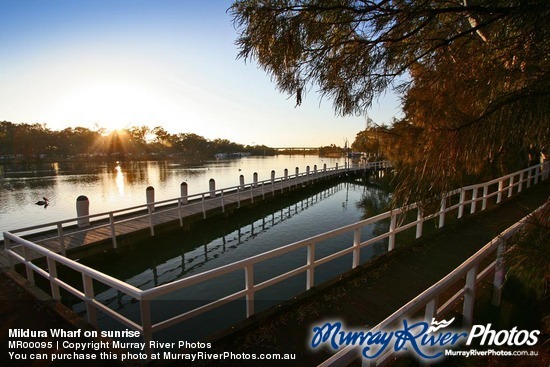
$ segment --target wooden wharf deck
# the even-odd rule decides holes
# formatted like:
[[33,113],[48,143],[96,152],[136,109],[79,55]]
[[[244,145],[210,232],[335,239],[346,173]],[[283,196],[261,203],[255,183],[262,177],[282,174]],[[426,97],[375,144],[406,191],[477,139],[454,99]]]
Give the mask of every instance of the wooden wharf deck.
[[[187,225],[193,222],[230,211],[286,192],[308,186],[319,181],[341,177],[351,174],[364,173],[385,169],[388,164],[379,162],[369,164],[349,167],[308,171],[291,176],[282,177],[256,183],[241,185],[226,189],[220,189],[170,200],[166,200],[111,212],[70,219],[65,221],[23,228],[10,232],[21,236],[50,250],[64,255],[72,253],[93,253],[109,247],[117,248],[121,241],[136,235],[154,236],[156,229],[164,226]],[[0,254],[0,264],[4,267],[9,266],[9,262],[2,250]],[[29,260],[39,258],[40,254],[26,253]],[[76,225],[81,219],[88,223],[84,226]],[[15,251],[23,254],[22,249],[14,246]],[[23,235],[26,231],[31,233]]]

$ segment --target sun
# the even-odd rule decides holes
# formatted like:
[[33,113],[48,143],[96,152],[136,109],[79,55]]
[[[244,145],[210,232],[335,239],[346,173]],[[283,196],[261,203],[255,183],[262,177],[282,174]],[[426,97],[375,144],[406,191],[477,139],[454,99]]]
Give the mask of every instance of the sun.
[[154,115],[155,108],[154,104],[155,98],[143,87],[135,83],[116,81],[95,81],[78,86],[61,97],[58,104],[50,111],[48,120],[57,123],[76,125],[96,125],[110,131],[138,124]]

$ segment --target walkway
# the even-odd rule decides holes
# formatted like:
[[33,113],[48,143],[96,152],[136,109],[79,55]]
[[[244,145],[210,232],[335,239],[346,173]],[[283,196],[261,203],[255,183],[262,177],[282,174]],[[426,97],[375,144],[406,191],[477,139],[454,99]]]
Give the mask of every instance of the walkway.
[[[357,166],[345,168],[314,171],[276,179],[231,188],[214,190],[210,192],[124,209],[113,212],[92,215],[85,219],[88,225],[77,226],[77,218],[60,222],[30,227],[9,232],[19,235],[31,231],[39,231],[23,237],[52,251],[63,254],[76,250],[82,250],[87,247],[93,250],[92,245],[101,244],[117,248],[121,239],[140,233],[147,235],[154,235],[155,229],[162,226],[177,225],[183,226],[202,219],[260,201],[266,198],[303,187],[319,181],[339,177],[346,174],[358,172],[375,171],[382,169],[382,162],[374,162],[364,166]],[[8,266],[8,261],[2,250],[0,254],[0,266]],[[28,254],[29,259],[34,260],[39,254]],[[14,246],[15,250],[21,254],[23,253]],[[96,247],[95,251],[101,251]]]
[[[503,203],[499,207],[470,216],[437,232],[426,236],[410,245],[399,248],[390,255],[353,271],[341,280],[320,289],[314,289],[298,299],[285,304],[274,311],[259,314],[237,326],[231,331],[212,339],[214,348],[211,352],[257,353],[297,353],[297,361],[284,361],[284,366],[316,366],[333,354],[326,350],[311,351],[307,348],[312,327],[330,320],[339,320],[351,328],[365,329],[367,325],[374,326],[450,272],[502,231],[547,201],[550,194],[550,182],[546,181]],[[241,361],[226,361],[213,364],[210,360],[207,366],[249,366]]]

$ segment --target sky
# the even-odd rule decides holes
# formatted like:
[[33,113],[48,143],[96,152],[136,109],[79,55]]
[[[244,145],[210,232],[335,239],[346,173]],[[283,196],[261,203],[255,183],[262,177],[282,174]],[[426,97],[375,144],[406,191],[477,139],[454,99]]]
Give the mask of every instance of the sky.
[[[98,126],[109,130],[133,126],[161,126],[170,133],[194,133],[209,139],[223,138],[244,145],[262,144],[273,147],[315,147],[333,144],[344,146],[345,139],[351,142],[366,125],[366,116],[339,117],[335,115],[331,99],[322,99],[314,89],[308,92],[301,106],[297,107],[293,98],[278,91],[270,77],[253,62],[237,59],[238,50],[235,44],[238,33],[227,10],[233,1],[227,0],[195,1],[161,0],[0,0],[0,120],[16,123],[42,123],[53,130],[79,126],[93,129]],[[367,116],[379,124],[391,123],[393,117],[401,115],[398,98],[389,93],[375,101]]]

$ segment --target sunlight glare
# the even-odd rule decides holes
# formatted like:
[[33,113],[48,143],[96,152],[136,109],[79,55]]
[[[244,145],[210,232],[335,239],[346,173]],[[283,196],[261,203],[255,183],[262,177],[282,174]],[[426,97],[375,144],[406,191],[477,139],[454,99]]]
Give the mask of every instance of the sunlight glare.
[[124,82],[110,82],[106,81],[87,84],[68,93],[60,100],[58,105],[51,109],[49,119],[54,121],[63,122],[95,124],[110,131],[127,127],[134,125],[138,122],[153,118],[158,114],[154,113],[161,106],[155,106],[156,98],[146,91],[143,87]]

